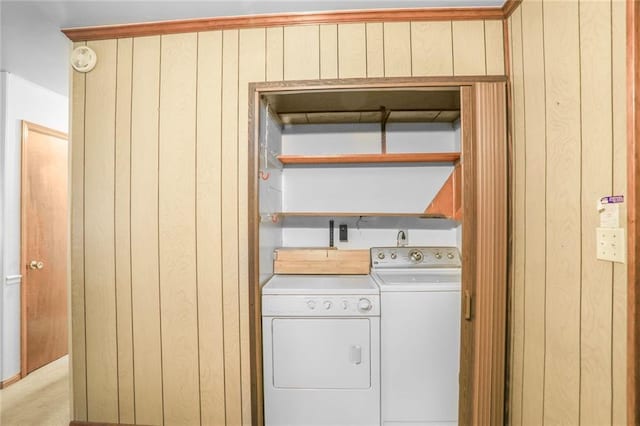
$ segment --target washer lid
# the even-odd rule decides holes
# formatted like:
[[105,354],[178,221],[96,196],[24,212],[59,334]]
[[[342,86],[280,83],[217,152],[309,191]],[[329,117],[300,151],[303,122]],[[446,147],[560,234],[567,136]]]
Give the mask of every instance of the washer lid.
[[379,294],[379,289],[377,285],[370,275],[274,275],[262,288],[262,294],[285,295],[304,295],[321,294],[325,295],[340,294],[360,294],[375,295]]
[[410,269],[397,269],[379,270],[372,273],[373,277],[379,285],[382,292],[389,291],[453,291],[460,290],[461,286],[461,270],[457,268],[449,269],[420,270]]

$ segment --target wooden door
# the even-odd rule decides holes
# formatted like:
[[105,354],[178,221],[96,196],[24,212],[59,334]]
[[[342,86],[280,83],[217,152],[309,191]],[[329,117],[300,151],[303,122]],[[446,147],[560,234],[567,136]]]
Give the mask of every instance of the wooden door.
[[463,318],[461,330],[460,409],[459,424],[496,426],[504,424],[504,397],[505,375],[507,279],[507,204],[508,200],[507,167],[506,87],[504,82],[480,82],[461,89],[461,111],[462,121],[464,218],[462,283],[463,287]]
[[22,132],[21,243],[21,258],[23,279],[21,296],[22,300],[21,327],[22,346],[21,351],[21,372],[22,376],[68,353],[67,300],[67,246],[68,224],[67,216],[68,196],[68,142],[65,134],[23,121]]

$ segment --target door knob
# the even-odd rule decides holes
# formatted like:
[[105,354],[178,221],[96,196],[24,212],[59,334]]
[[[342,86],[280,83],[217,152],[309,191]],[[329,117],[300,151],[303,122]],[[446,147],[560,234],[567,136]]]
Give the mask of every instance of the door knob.
[[32,260],[28,265],[29,269],[34,270],[39,270],[43,269],[44,265],[45,264],[41,261]]

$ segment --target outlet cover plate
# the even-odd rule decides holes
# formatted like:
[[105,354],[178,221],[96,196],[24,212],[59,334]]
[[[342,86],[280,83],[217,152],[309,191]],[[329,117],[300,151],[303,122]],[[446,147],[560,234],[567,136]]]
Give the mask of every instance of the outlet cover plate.
[[596,228],[596,233],[597,259],[614,262],[625,263],[626,255],[625,233],[623,228]]

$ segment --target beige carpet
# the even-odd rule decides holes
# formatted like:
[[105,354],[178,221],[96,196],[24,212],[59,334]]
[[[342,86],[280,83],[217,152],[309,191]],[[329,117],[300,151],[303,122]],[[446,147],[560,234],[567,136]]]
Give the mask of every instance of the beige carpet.
[[0,425],[5,426],[69,426],[69,393],[68,370],[68,356],[65,356],[33,372],[23,379],[0,391]]

